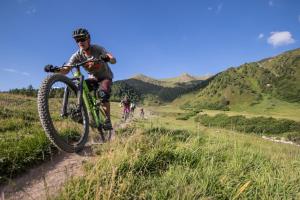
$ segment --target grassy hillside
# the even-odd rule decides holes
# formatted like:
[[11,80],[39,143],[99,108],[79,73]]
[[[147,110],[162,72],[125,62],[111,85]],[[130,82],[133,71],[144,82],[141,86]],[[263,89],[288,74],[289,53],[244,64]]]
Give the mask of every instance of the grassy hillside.
[[274,57],[262,60],[258,62],[246,63],[236,68],[230,68],[205,81],[207,86],[203,87],[198,90],[175,101],[178,105],[179,101],[186,108],[226,109],[239,107],[241,105],[245,105],[244,107],[250,107],[263,102],[266,98],[282,100],[283,101],[293,103],[300,103],[300,49],[296,49]]
[[[114,142],[101,146],[97,149],[99,156],[96,164],[86,164],[86,176],[79,178],[75,178],[67,184],[57,199],[182,199],[300,199],[299,179],[300,175],[299,155],[300,151],[298,147],[294,146],[273,143],[262,139],[254,135],[248,135],[220,129],[210,129],[200,126],[191,120],[183,121],[174,119],[174,111],[166,107],[163,110],[164,115],[152,119],[148,122],[138,122],[134,125],[119,131],[118,136]],[[166,114],[169,109],[170,115]]]
[[[161,106],[145,107],[146,112],[152,114],[148,121],[136,121],[129,127],[119,130],[115,141],[94,148],[98,155],[96,164],[86,163],[85,167],[86,175],[81,178],[75,178],[66,184],[59,195],[58,199],[200,199],[298,199],[300,191],[298,186],[300,182],[299,147],[290,145],[279,144],[266,141],[251,133],[246,134],[228,130],[212,128],[213,122],[209,128],[204,126],[200,120],[195,122],[193,116],[184,121],[175,119],[186,112],[171,105]],[[35,98],[5,94],[0,94],[1,117],[0,122],[1,133],[0,148],[1,181],[5,181],[10,177],[47,158],[54,149],[52,149],[41,128],[37,117]],[[112,107],[112,115],[115,122],[119,116],[121,110],[115,102]],[[277,126],[278,121],[271,120]]]
[[[25,95],[16,95],[0,93],[0,184],[7,181],[11,178],[23,172],[27,169],[48,159],[58,151],[50,142],[46,136],[44,131],[40,123],[38,115],[36,98],[24,96]],[[112,120],[115,124],[121,117],[121,109],[116,103],[112,103]],[[90,134],[93,134],[92,129]]]

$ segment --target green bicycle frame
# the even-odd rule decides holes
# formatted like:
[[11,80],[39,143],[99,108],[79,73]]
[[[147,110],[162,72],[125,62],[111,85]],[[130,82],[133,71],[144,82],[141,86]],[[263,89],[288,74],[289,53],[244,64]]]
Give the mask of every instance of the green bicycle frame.
[[[81,91],[82,89],[82,96],[83,102],[85,105],[88,111],[91,115],[92,116],[97,127],[99,128],[101,124],[103,124],[106,116],[102,106],[99,105],[99,101],[98,103],[97,100],[92,94],[91,96],[86,82],[84,79],[84,77],[81,73],[79,69],[78,68],[74,74],[74,78],[77,78],[82,79],[82,85],[80,85],[80,87],[82,86]],[[81,98],[80,96],[79,98]],[[80,103],[80,100],[79,101]]]

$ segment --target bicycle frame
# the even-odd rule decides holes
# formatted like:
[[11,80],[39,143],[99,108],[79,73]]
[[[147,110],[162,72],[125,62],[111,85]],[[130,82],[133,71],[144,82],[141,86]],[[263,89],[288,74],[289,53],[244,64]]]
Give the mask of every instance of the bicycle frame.
[[[83,102],[84,103],[88,111],[92,117],[95,123],[97,128],[101,128],[101,126],[104,122],[106,114],[105,113],[102,106],[99,105],[101,105],[97,100],[96,95],[91,95],[88,88],[86,81],[85,82],[84,77],[81,73],[79,67],[76,67],[76,70],[73,75],[73,80],[79,80],[77,97],[78,99],[78,105],[79,105],[78,109],[81,108]],[[67,86],[64,91],[63,104],[61,116],[66,116],[67,114],[66,113],[69,95],[69,89]]]

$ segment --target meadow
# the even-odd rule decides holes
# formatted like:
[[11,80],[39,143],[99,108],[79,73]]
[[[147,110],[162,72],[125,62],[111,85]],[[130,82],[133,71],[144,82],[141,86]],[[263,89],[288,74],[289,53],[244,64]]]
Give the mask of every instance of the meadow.
[[[205,126],[203,122],[196,120],[206,112],[215,112],[206,110],[194,113],[183,120],[179,118],[190,113],[171,104],[163,106],[144,107],[147,119],[142,120],[137,117],[126,127],[117,130],[115,139],[111,142],[93,147],[93,151],[97,154],[96,163],[85,163],[84,167],[86,175],[80,178],[76,177],[67,182],[55,199],[300,199],[300,148],[294,145],[276,143],[262,139],[260,135],[238,131],[224,127]],[[5,182],[29,168],[51,158],[57,151],[48,141],[38,119],[36,102],[35,98],[5,94],[0,94],[0,130],[1,134],[0,147],[1,183]],[[117,124],[121,114],[121,109],[118,103],[112,103],[112,119]],[[252,111],[253,116],[247,116],[247,119],[262,116]],[[280,116],[273,115],[275,120],[281,120]],[[215,117],[218,113],[207,115],[207,117]],[[243,113],[236,111],[227,111],[237,113],[241,115]]]
[[300,194],[300,153],[299,147],[285,144],[279,144],[264,140],[255,134],[243,134],[233,131],[205,127],[190,120],[185,121],[177,120],[172,116],[166,117],[154,116],[145,121],[136,120],[131,126],[118,131],[118,135],[114,141],[98,147],[95,151],[99,155],[96,164],[85,164],[86,176],[81,178],[75,178],[67,183],[57,199],[300,199]]
[[[1,93],[0,96],[0,184],[8,181],[12,178],[22,173],[28,169],[40,163],[50,159],[59,151],[52,145],[46,136],[44,131],[40,123],[38,115],[36,98],[32,97],[27,97],[23,95],[16,95]],[[120,119],[121,115],[120,109],[117,103],[112,103],[112,119],[115,123]]]

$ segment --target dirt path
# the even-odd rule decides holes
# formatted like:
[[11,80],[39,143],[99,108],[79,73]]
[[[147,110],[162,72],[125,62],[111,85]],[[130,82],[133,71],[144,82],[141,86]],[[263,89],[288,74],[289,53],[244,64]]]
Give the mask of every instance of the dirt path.
[[[61,151],[50,160],[42,164],[37,167],[31,169],[26,173],[12,180],[6,185],[0,187],[0,200],[5,200],[9,199],[14,200],[23,200],[48,199],[55,196],[64,183],[69,180],[73,177],[77,177],[84,176],[83,164],[87,162],[96,162],[96,155],[93,153],[90,140],[85,147],[79,154],[73,153],[66,153]],[[122,124],[118,124],[114,126],[116,130],[117,129],[125,126]],[[115,138],[114,134],[112,137]]]
[[294,142],[285,140],[285,138],[276,139],[276,137],[272,137],[262,136],[263,139],[268,140],[279,143],[288,144],[296,146],[300,146],[300,145]]
[[[49,199],[50,197],[54,197],[65,182],[73,177],[77,177],[84,176],[83,164],[87,162],[96,162],[96,156],[92,150],[91,145],[87,144],[84,150],[79,153],[81,154],[71,154],[63,152],[60,152],[56,155],[49,161],[42,164],[37,167],[31,169],[26,173],[12,180],[6,185],[0,187],[0,200],[5,200],[9,199],[18,200],[23,199],[21,200]],[[124,128],[130,124],[130,120],[125,123],[119,123],[114,125],[115,130],[120,128]],[[145,112],[145,118],[149,117],[149,112]],[[138,114],[136,113],[135,117],[139,118]]]
[[83,176],[84,172],[82,168],[82,164],[88,161],[92,161],[95,157],[92,152],[90,146],[88,146],[79,154],[72,154],[61,152],[57,155],[50,161],[46,162],[39,166],[31,169],[25,174],[13,180],[8,184],[0,188],[0,200],[9,199],[47,199],[58,191],[64,183],[72,177],[77,176]]

